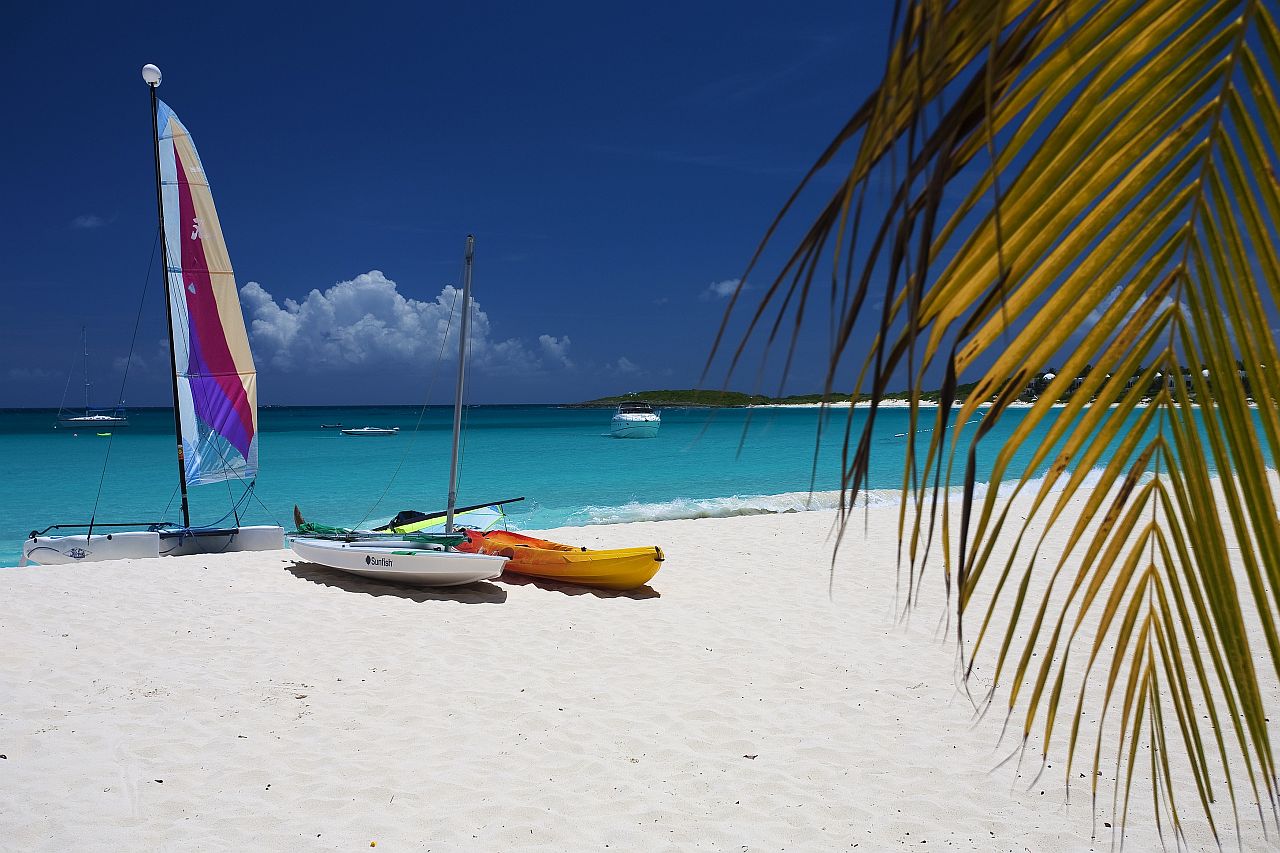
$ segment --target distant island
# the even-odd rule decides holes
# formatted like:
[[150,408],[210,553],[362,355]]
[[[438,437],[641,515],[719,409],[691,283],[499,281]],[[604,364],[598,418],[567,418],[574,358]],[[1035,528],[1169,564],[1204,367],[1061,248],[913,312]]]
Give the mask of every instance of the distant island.
[[[624,402],[644,402],[654,406],[715,408],[772,405],[815,405],[824,402],[823,394],[814,394],[773,397],[730,391],[685,389],[639,391],[567,405],[571,408],[596,408],[615,407]],[[1181,365],[1176,373],[1150,372],[1141,367],[1126,379],[1125,391],[1143,382],[1144,404],[1164,389],[1172,392],[1180,385],[1193,403],[1200,402],[1195,373],[1199,374],[1200,385],[1207,386],[1211,398],[1216,382],[1204,364],[1197,369]],[[1035,374],[1015,399],[1017,403],[1032,404],[1049,391],[1058,374],[1056,368],[1050,367]],[[1060,389],[1056,402],[1062,403],[1072,398],[1084,385],[1094,368],[1089,364]],[[1236,378],[1225,380],[1243,387],[1249,403],[1253,403],[1249,374],[1242,362],[1236,361]],[[956,386],[955,401],[964,403],[978,383],[963,383]],[[912,396],[905,390],[885,393],[881,401],[907,403]],[[845,404],[854,401],[853,395],[833,393],[824,399],[829,404]],[[941,394],[938,390],[919,392],[918,399],[923,403],[937,403]],[[870,402],[870,394],[858,394],[856,402]],[[1103,381],[1112,378],[1107,373]]]
[[[658,390],[640,391],[567,405],[571,408],[598,408],[615,407],[625,402],[643,402],[656,406],[720,408],[768,405],[814,405],[824,402],[823,394],[794,395],[781,397],[748,394],[743,392],[690,389],[676,390]],[[847,403],[853,401],[853,396],[846,394],[832,394],[825,399],[829,403]],[[910,396],[906,391],[885,394],[883,400],[908,400]],[[974,383],[957,386],[957,397],[962,400],[974,388]],[[939,391],[921,392],[920,399],[925,402],[938,402]],[[870,395],[863,394],[856,396],[859,402],[869,401]]]

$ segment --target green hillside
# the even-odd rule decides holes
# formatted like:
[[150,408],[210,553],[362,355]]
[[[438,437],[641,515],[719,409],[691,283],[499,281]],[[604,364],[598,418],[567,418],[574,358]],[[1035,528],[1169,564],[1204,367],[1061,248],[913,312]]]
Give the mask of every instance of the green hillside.
[[[772,404],[816,404],[822,402],[822,394],[794,395],[779,398],[747,394],[742,392],[687,389],[675,389],[641,391],[591,400],[571,405],[575,407],[614,407],[624,402],[644,402],[657,406],[702,407],[736,407]],[[921,392],[920,397],[923,402],[937,402],[938,390]],[[971,382],[957,387],[958,397],[962,401],[974,386]],[[904,400],[908,398],[907,391],[889,393],[884,396],[885,400]],[[834,394],[829,398],[829,402],[847,402],[852,398],[846,394]],[[869,398],[864,394],[859,397],[864,401]]]

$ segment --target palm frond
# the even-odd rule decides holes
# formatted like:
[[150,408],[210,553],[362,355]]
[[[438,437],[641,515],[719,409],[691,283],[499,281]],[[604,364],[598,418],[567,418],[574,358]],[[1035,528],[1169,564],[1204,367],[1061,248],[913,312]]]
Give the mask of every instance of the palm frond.
[[[905,383],[912,400],[899,532],[905,570],[917,590],[934,540],[941,541],[942,578],[955,601],[966,678],[981,666],[1045,755],[1066,736],[1068,781],[1083,745],[1082,718],[1097,718],[1091,792],[1105,767],[1114,769],[1113,807],[1126,812],[1141,744],[1149,750],[1155,817],[1182,833],[1180,806],[1195,798],[1211,822],[1223,786],[1233,815],[1242,790],[1259,806],[1277,801],[1277,774],[1262,686],[1280,677],[1280,539],[1274,466],[1280,455],[1280,359],[1272,326],[1280,299],[1280,184],[1278,177],[1280,34],[1273,11],[1257,0],[902,0],[883,81],[833,141],[767,233],[742,282],[766,261],[780,225],[798,216],[819,172],[846,169],[795,247],[785,252],[733,352],[730,373],[755,337],[772,344],[791,328],[786,369],[819,286],[833,318],[826,391],[842,385],[868,402],[849,411],[842,471],[842,523],[867,485],[877,408],[893,382]],[[1051,359],[1062,365],[994,454],[986,492],[978,497],[978,448]],[[923,382],[941,376],[938,408],[920,406]],[[1024,521],[1009,512],[1016,499],[1031,509]],[[957,385],[976,381],[975,391],[957,401]],[[1185,770],[1195,791],[1176,789]],[[726,346],[727,313],[715,348]],[[978,418],[975,430],[947,429]]]

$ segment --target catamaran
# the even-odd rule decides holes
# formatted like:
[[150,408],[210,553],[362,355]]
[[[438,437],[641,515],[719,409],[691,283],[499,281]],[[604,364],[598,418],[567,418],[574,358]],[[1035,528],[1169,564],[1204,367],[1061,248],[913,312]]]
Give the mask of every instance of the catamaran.
[[[459,552],[453,549],[467,538],[455,524],[455,515],[462,511],[457,506],[459,447],[467,349],[469,338],[471,288],[474,239],[470,234],[467,238],[464,264],[458,370],[455,392],[452,443],[447,507],[442,532],[416,532],[355,530],[307,524],[295,506],[295,519],[299,533],[291,536],[291,547],[298,556],[313,563],[359,575],[421,586],[444,587],[461,585],[499,577],[507,560],[506,556]],[[464,508],[477,511],[483,507]]]
[[258,441],[256,373],[229,258],[204,169],[191,137],[174,112],[156,97],[162,74],[155,65],[146,65],[141,73],[150,90],[158,217],[168,295],[166,300],[181,522],[99,522],[95,513],[88,522],[58,523],[32,532],[23,545],[23,562],[49,564],[213,552],[283,549],[283,529],[278,526],[239,524],[240,503],[231,508],[234,526],[200,526],[191,524],[187,487],[230,482],[243,484],[241,503],[251,495],[258,465]]

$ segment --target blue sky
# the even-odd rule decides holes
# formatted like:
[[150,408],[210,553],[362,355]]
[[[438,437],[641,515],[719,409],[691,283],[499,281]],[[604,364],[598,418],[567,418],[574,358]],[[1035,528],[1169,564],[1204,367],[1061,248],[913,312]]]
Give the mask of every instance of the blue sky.
[[[152,249],[155,219],[147,92],[138,69],[154,61],[166,75],[159,93],[190,128],[208,172],[236,272],[244,299],[259,367],[261,402],[275,404],[417,402],[436,371],[434,403],[448,397],[450,368],[435,370],[438,339],[415,333],[438,317],[458,276],[465,234],[477,235],[476,294],[482,315],[475,359],[474,402],[562,402],[649,387],[689,387],[696,384],[725,304],[720,283],[738,278],[769,220],[822,148],[873,86],[883,60],[890,4],[804,3],[495,4],[221,4],[216,8],[130,4],[32,5],[7,12],[0,61],[6,83],[0,98],[10,132],[0,136],[5,189],[0,214],[0,282],[7,310],[0,312],[0,406],[57,406],[79,347],[80,326],[88,325],[98,403],[115,397]],[[163,310],[154,270],[125,397],[132,404],[165,404]],[[822,374],[802,360],[788,391],[816,391]]]

